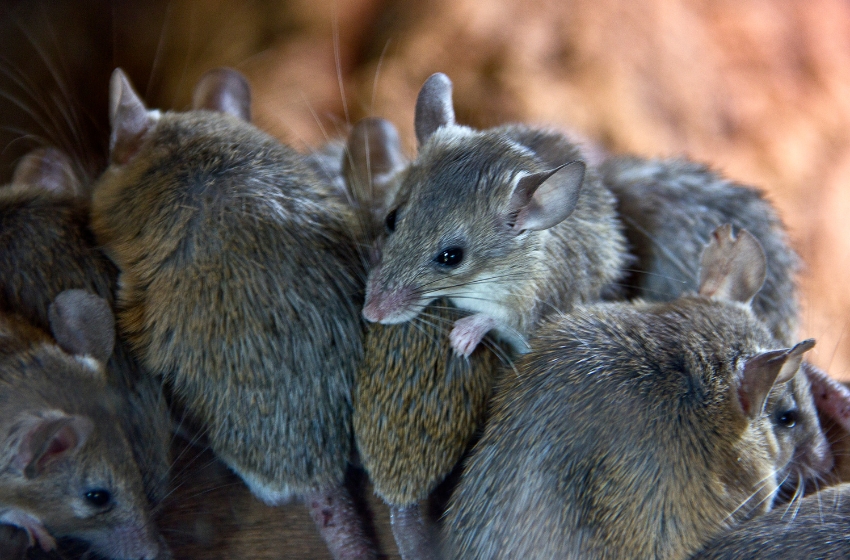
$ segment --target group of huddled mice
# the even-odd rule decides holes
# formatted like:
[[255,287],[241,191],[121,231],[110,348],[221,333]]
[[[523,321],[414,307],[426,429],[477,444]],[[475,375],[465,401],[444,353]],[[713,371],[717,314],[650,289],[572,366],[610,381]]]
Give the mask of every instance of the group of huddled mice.
[[[11,183],[0,192],[0,558],[67,552],[75,547],[101,558],[161,560],[172,557],[150,514],[166,493],[170,462],[168,449],[177,416],[267,505],[303,499],[334,559],[372,559],[380,556],[346,485],[345,471],[353,462],[366,471],[377,495],[389,505],[393,534],[403,559],[850,558],[850,492],[833,475],[835,459],[819,418],[850,430],[850,391],[804,360],[814,340],[797,340],[796,259],[774,210],[756,189],[732,183],[692,161],[592,155],[562,132],[516,124],[477,130],[455,123],[451,82],[443,73],[428,77],[415,104],[416,158],[408,161],[392,124],[374,117],[353,125],[349,136],[303,155],[251,125],[249,84],[234,70],[217,68],[198,82],[189,112],[148,110],[120,69],[110,83],[110,165],[92,185],[80,183],[67,156],[52,148],[36,150],[20,161]],[[432,521],[421,505],[460,463],[462,470],[441,519]]]

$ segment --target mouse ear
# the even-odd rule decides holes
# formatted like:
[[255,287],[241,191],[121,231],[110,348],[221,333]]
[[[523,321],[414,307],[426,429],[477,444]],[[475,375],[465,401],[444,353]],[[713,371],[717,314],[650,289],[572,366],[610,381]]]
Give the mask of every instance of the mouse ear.
[[850,388],[830,377],[827,373],[808,362],[803,362],[802,368],[809,380],[812,394],[816,407],[819,413],[837,424],[846,431],[850,432]]
[[435,73],[426,80],[419,92],[415,108],[415,132],[420,146],[424,145],[430,136],[440,127],[455,124],[455,117],[452,100],[452,82],[444,73]]
[[115,341],[115,322],[113,314],[105,300],[85,290],[66,290],[58,295],[50,305],[48,315],[52,333],[57,342],[62,349],[72,354],[93,357],[105,365],[112,353]]
[[405,168],[407,161],[402,151],[401,144],[397,130],[388,120],[379,118],[364,118],[356,124],[349,135],[343,161],[343,172],[350,194],[360,206],[369,207],[375,216],[383,218],[394,194],[394,178],[398,172]]
[[70,158],[60,150],[48,147],[35,149],[24,156],[16,166],[12,180],[12,185],[25,185],[39,188],[47,192],[57,194],[67,194],[73,196],[83,196],[82,187],[73,170],[73,164]]
[[775,385],[788,382],[795,376],[801,365],[804,353],[814,347],[815,343],[814,339],[807,339],[788,349],[777,350],[760,353],[746,360],[738,388],[739,401],[744,412],[749,418],[755,418],[762,413],[769,392]]
[[111,125],[110,146],[110,159],[112,163],[121,164],[127,163],[140,148],[145,135],[156,120],[147,109],[130,83],[126,75],[119,67],[113,73],[110,82],[110,121]]
[[83,416],[69,415],[57,410],[49,410],[36,413],[27,412],[23,414],[10,433],[12,456],[11,468],[29,479],[37,477],[47,465],[60,458],[74,452],[82,446],[91,434],[93,427],[91,420]]
[[251,122],[251,90],[246,78],[235,69],[222,67],[208,71],[200,78],[193,92],[192,109],[197,110],[204,109],[226,113],[241,119],[247,122]]
[[577,204],[583,182],[586,168],[582,161],[572,161],[553,170],[523,176],[518,180],[509,204],[509,226],[514,232],[519,233],[525,230],[544,230],[559,224],[573,212]]
[[708,244],[704,250],[701,259],[700,271],[699,294],[706,297],[749,303],[762,286],[766,275],[766,258],[760,242],[746,230],[740,229],[736,238],[733,234],[731,224],[724,224],[715,229]]

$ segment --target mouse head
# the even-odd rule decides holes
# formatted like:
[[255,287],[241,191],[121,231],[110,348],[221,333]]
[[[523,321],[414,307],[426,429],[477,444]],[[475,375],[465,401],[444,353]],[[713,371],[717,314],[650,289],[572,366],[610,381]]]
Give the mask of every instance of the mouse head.
[[477,131],[455,124],[451,96],[451,82],[444,74],[435,74],[425,82],[417,100],[415,129],[420,146],[418,156],[404,174],[393,205],[385,218],[386,237],[380,264],[370,273],[363,315],[369,320],[388,324],[402,322],[414,317],[433,299],[443,296],[451,297],[459,307],[478,310],[477,304],[495,304],[529,273],[528,262],[539,249],[541,233],[567,219],[577,206],[586,168],[582,161],[562,161],[555,168],[545,164],[531,149],[518,143],[502,130]]
[[107,389],[104,368],[114,343],[114,320],[105,300],[81,290],[69,290],[58,295],[50,307],[50,321],[55,343],[45,336],[40,340],[20,340],[19,329],[3,332],[0,352],[0,390],[8,400],[4,406],[11,417],[2,421],[6,431],[0,434],[3,464],[0,468],[0,511],[6,510],[5,521],[22,526],[43,548],[51,548],[53,538],[72,538],[87,541],[96,553],[113,558],[155,558],[159,553],[158,538],[151,522],[141,477],[129,444],[120,428],[116,410],[117,398]]
[[12,181],[3,191],[8,192],[15,192],[38,193],[51,196],[70,197],[85,197],[84,189],[75,172],[73,162],[66,154],[54,148],[38,148],[26,154],[18,163],[14,172]]
[[[745,436],[736,446],[739,455],[750,458],[759,457],[763,471],[768,472],[771,480],[780,485],[793,474],[794,479],[806,468],[830,470],[831,460],[824,437],[820,429],[805,377],[799,372],[804,354],[814,346],[814,340],[804,340],[791,348],[771,349],[773,341],[761,324],[746,314],[741,315],[749,333],[765,332],[751,340],[751,348],[741,358],[734,381],[733,402],[749,424]],[[699,293],[704,298],[733,305],[748,312],[750,303],[764,281],[766,266],[764,253],[756,238],[743,229],[735,237],[729,224],[715,229],[702,256]],[[771,506],[769,499],[764,507]]]

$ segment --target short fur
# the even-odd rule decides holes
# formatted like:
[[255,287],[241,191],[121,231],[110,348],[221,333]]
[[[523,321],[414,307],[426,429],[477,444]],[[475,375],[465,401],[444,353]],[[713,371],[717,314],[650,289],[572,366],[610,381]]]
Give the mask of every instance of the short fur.
[[[70,537],[90,542],[96,553],[113,558],[153,558],[166,551],[159,549],[158,538],[151,521],[140,475],[132,454],[131,447],[122,429],[118,411],[123,407],[123,398],[108,388],[103,373],[62,350],[46,333],[18,318],[0,314],[0,459],[0,518],[12,511],[22,511],[39,518],[53,538]],[[46,413],[81,416],[91,423],[92,431],[80,448],[49,464],[35,476],[18,472],[14,464],[16,443],[20,437],[20,424],[23,418]],[[106,489],[112,496],[112,507],[104,511],[86,502],[83,494],[94,489]]]
[[696,274],[703,245],[716,227],[725,223],[732,224],[735,229],[747,229],[760,241],[767,258],[767,274],[764,285],[754,299],[753,311],[770,329],[775,338],[784,344],[790,344],[795,336],[798,320],[798,310],[795,277],[799,269],[799,259],[789,244],[784,227],[771,203],[757,189],[727,180],[703,165],[682,159],[650,160],[632,157],[613,157],[599,166],[602,179],[617,199],[617,210],[623,222],[630,249],[638,259],[625,283],[630,295],[654,301],[669,301],[688,291],[695,290],[699,280]]
[[346,209],[293,152],[256,128],[229,115],[205,111],[162,114],[126,165],[112,165],[94,187],[93,229],[121,270],[119,324],[146,366],[164,377],[187,408],[207,429],[211,448],[248,482],[255,494],[272,503],[342,482],[351,447],[351,392],[355,365],[361,353],[353,255],[357,254],[345,226]]
[[[488,313],[500,321],[499,333],[509,339],[525,337],[541,317],[555,310],[568,311],[574,303],[598,300],[615,282],[626,259],[625,242],[614,212],[614,199],[592,169],[588,169],[574,212],[558,225],[544,231],[526,231],[517,235],[508,231],[508,208],[517,174],[542,172],[581,158],[579,150],[558,133],[513,124],[477,132],[455,124],[439,127],[428,139],[403,178],[396,201],[396,231],[387,237],[380,264],[370,275],[367,301],[378,294],[412,293],[405,312],[412,315],[437,296],[447,297],[462,310]],[[464,264],[448,272],[438,270],[432,261],[440,249],[454,245],[464,247]]]
[[[0,311],[21,315],[30,323],[43,330],[49,330],[48,307],[58,294],[68,289],[83,289],[98,295],[112,305],[117,282],[117,268],[97,249],[89,226],[89,203],[71,191],[46,190],[38,183],[14,183],[0,189],[0,268],[6,272],[0,279]],[[127,398],[120,415],[125,431],[133,445],[134,455],[144,478],[146,491],[152,506],[157,506],[168,492],[170,458],[171,422],[159,383],[147,375],[131,355],[123,342],[119,340],[107,365],[110,385]]]
[[742,524],[716,538],[701,551],[693,556],[690,560],[735,560],[745,558],[751,560],[798,560],[806,558],[829,559],[850,558],[850,531],[847,526],[850,515],[850,484],[841,484],[805,498],[799,504],[775,509],[769,513]]
[[542,327],[532,342],[532,353],[519,361],[517,375],[506,375],[493,404],[492,415],[450,506],[445,525],[450,558],[684,558],[725,527],[769,509],[778,486],[776,471],[786,459],[768,415],[759,413],[751,423],[737,400],[736,378],[746,358],[777,345],[746,305],[691,296],[670,303],[582,307]]

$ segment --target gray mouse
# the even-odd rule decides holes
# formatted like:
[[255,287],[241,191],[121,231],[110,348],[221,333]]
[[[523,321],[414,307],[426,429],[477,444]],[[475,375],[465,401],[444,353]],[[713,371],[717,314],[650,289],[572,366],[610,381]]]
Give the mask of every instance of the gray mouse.
[[491,331],[520,351],[526,349],[524,339],[540,318],[554,310],[567,311],[575,303],[598,300],[617,280],[626,261],[625,241],[614,211],[614,199],[593,169],[586,166],[577,147],[559,133],[514,124],[481,131],[455,124],[449,78],[439,73],[428,78],[417,97],[415,123],[420,153],[403,174],[393,207],[384,220],[388,231],[379,264],[369,273],[363,316],[369,321],[391,324],[412,320],[430,301],[442,296],[470,315],[456,321],[450,336],[454,350],[468,356],[484,335]]
[[[702,257],[699,290],[670,302],[611,303],[580,307],[541,326],[531,343],[532,351],[517,362],[517,375],[506,375],[495,396],[485,432],[475,448],[452,500],[444,524],[447,558],[655,558],[667,560],[685,558],[725,528],[770,509],[781,482],[779,473],[792,458],[764,404],[794,377],[812,339],[782,349],[750,309],[750,302],[764,280],[764,253],[755,238],[743,230],[734,238],[728,225],[715,231]],[[831,460],[824,441],[822,462]]]
[[767,272],[765,282],[753,301],[753,310],[765,323],[778,341],[789,344],[796,334],[798,311],[795,277],[799,269],[799,259],[789,244],[784,227],[773,206],[757,189],[727,180],[703,165],[684,159],[648,159],[626,156],[608,157],[598,168],[603,181],[616,197],[618,214],[624,225],[631,252],[638,258],[630,267],[631,275],[623,282],[632,290],[626,295],[656,301],[670,301],[684,292],[696,290],[700,257],[704,244],[717,226],[728,223],[736,229],[747,229],[761,243],[767,258]]
[[[52,148],[42,148],[28,153],[17,166],[11,184],[0,188],[0,268],[6,272],[0,279],[0,310],[19,315],[35,326],[49,330],[48,307],[58,294],[69,289],[83,289],[96,294],[114,306],[118,269],[97,249],[89,226],[89,202],[85,195],[86,191],[74,174],[72,161],[62,152]],[[171,419],[158,381],[143,373],[123,341],[118,339],[106,366],[109,384],[125,399],[120,418],[131,443],[153,508],[158,506],[169,490]]]
[[741,524],[715,538],[699,552],[692,556],[690,560],[735,560],[743,558],[750,560],[801,560],[805,559],[836,560],[850,557],[850,484],[845,483],[828,488],[802,499],[798,504],[777,508],[766,514]]
[[71,290],[60,293],[49,308],[52,336],[18,316],[0,313],[0,522],[24,529],[30,545],[53,551],[58,538],[74,538],[89,542],[94,553],[116,559],[153,559],[167,556],[152,522],[142,480],[118,417],[122,399],[108,387],[105,368],[115,339],[114,318],[105,300],[83,290]]
[[[355,382],[353,422],[355,441],[362,465],[368,474],[376,494],[389,506],[392,531],[402,559],[435,558],[437,531],[421,505],[455,468],[483,419],[493,384],[501,370],[499,358],[507,352],[489,340],[480,346],[466,359],[452,352],[447,335],[453,322],[462,316],[448,301],[438,300],[426,306],[421,315],[409,322],[393,325],[370,324],[364,335],[364,353]],[[372,262],[379,252],[384,219],[398,182],[398,176],[407,166],[395,127],[385,119],[367,118],[357,123],[350,133],[339,169],[355,212],[352,228],[361,240],[365,260]]]
[[354,240],[347,227],[349,210],[333,187],[320,179],[298,154],[250,124],[250,89],[243,76],[232,69],[207,72],[195,88],[192,110],[183,113],[148,111],[120,69],[113,74],[110,90],[110,165],[93,188],[92,229],[120,270],[118,325],[145,366],[166,381],[181,406],[203,427],[211,449],[244,480],[255,496],[272,505],[303,497],[320,532],[336,558],[372,558],[377,551],[366,535],[343,481],[351,451],[351,394],[356,365],[361,357],[362,326],[358,314],[358,279],[363,273]]

